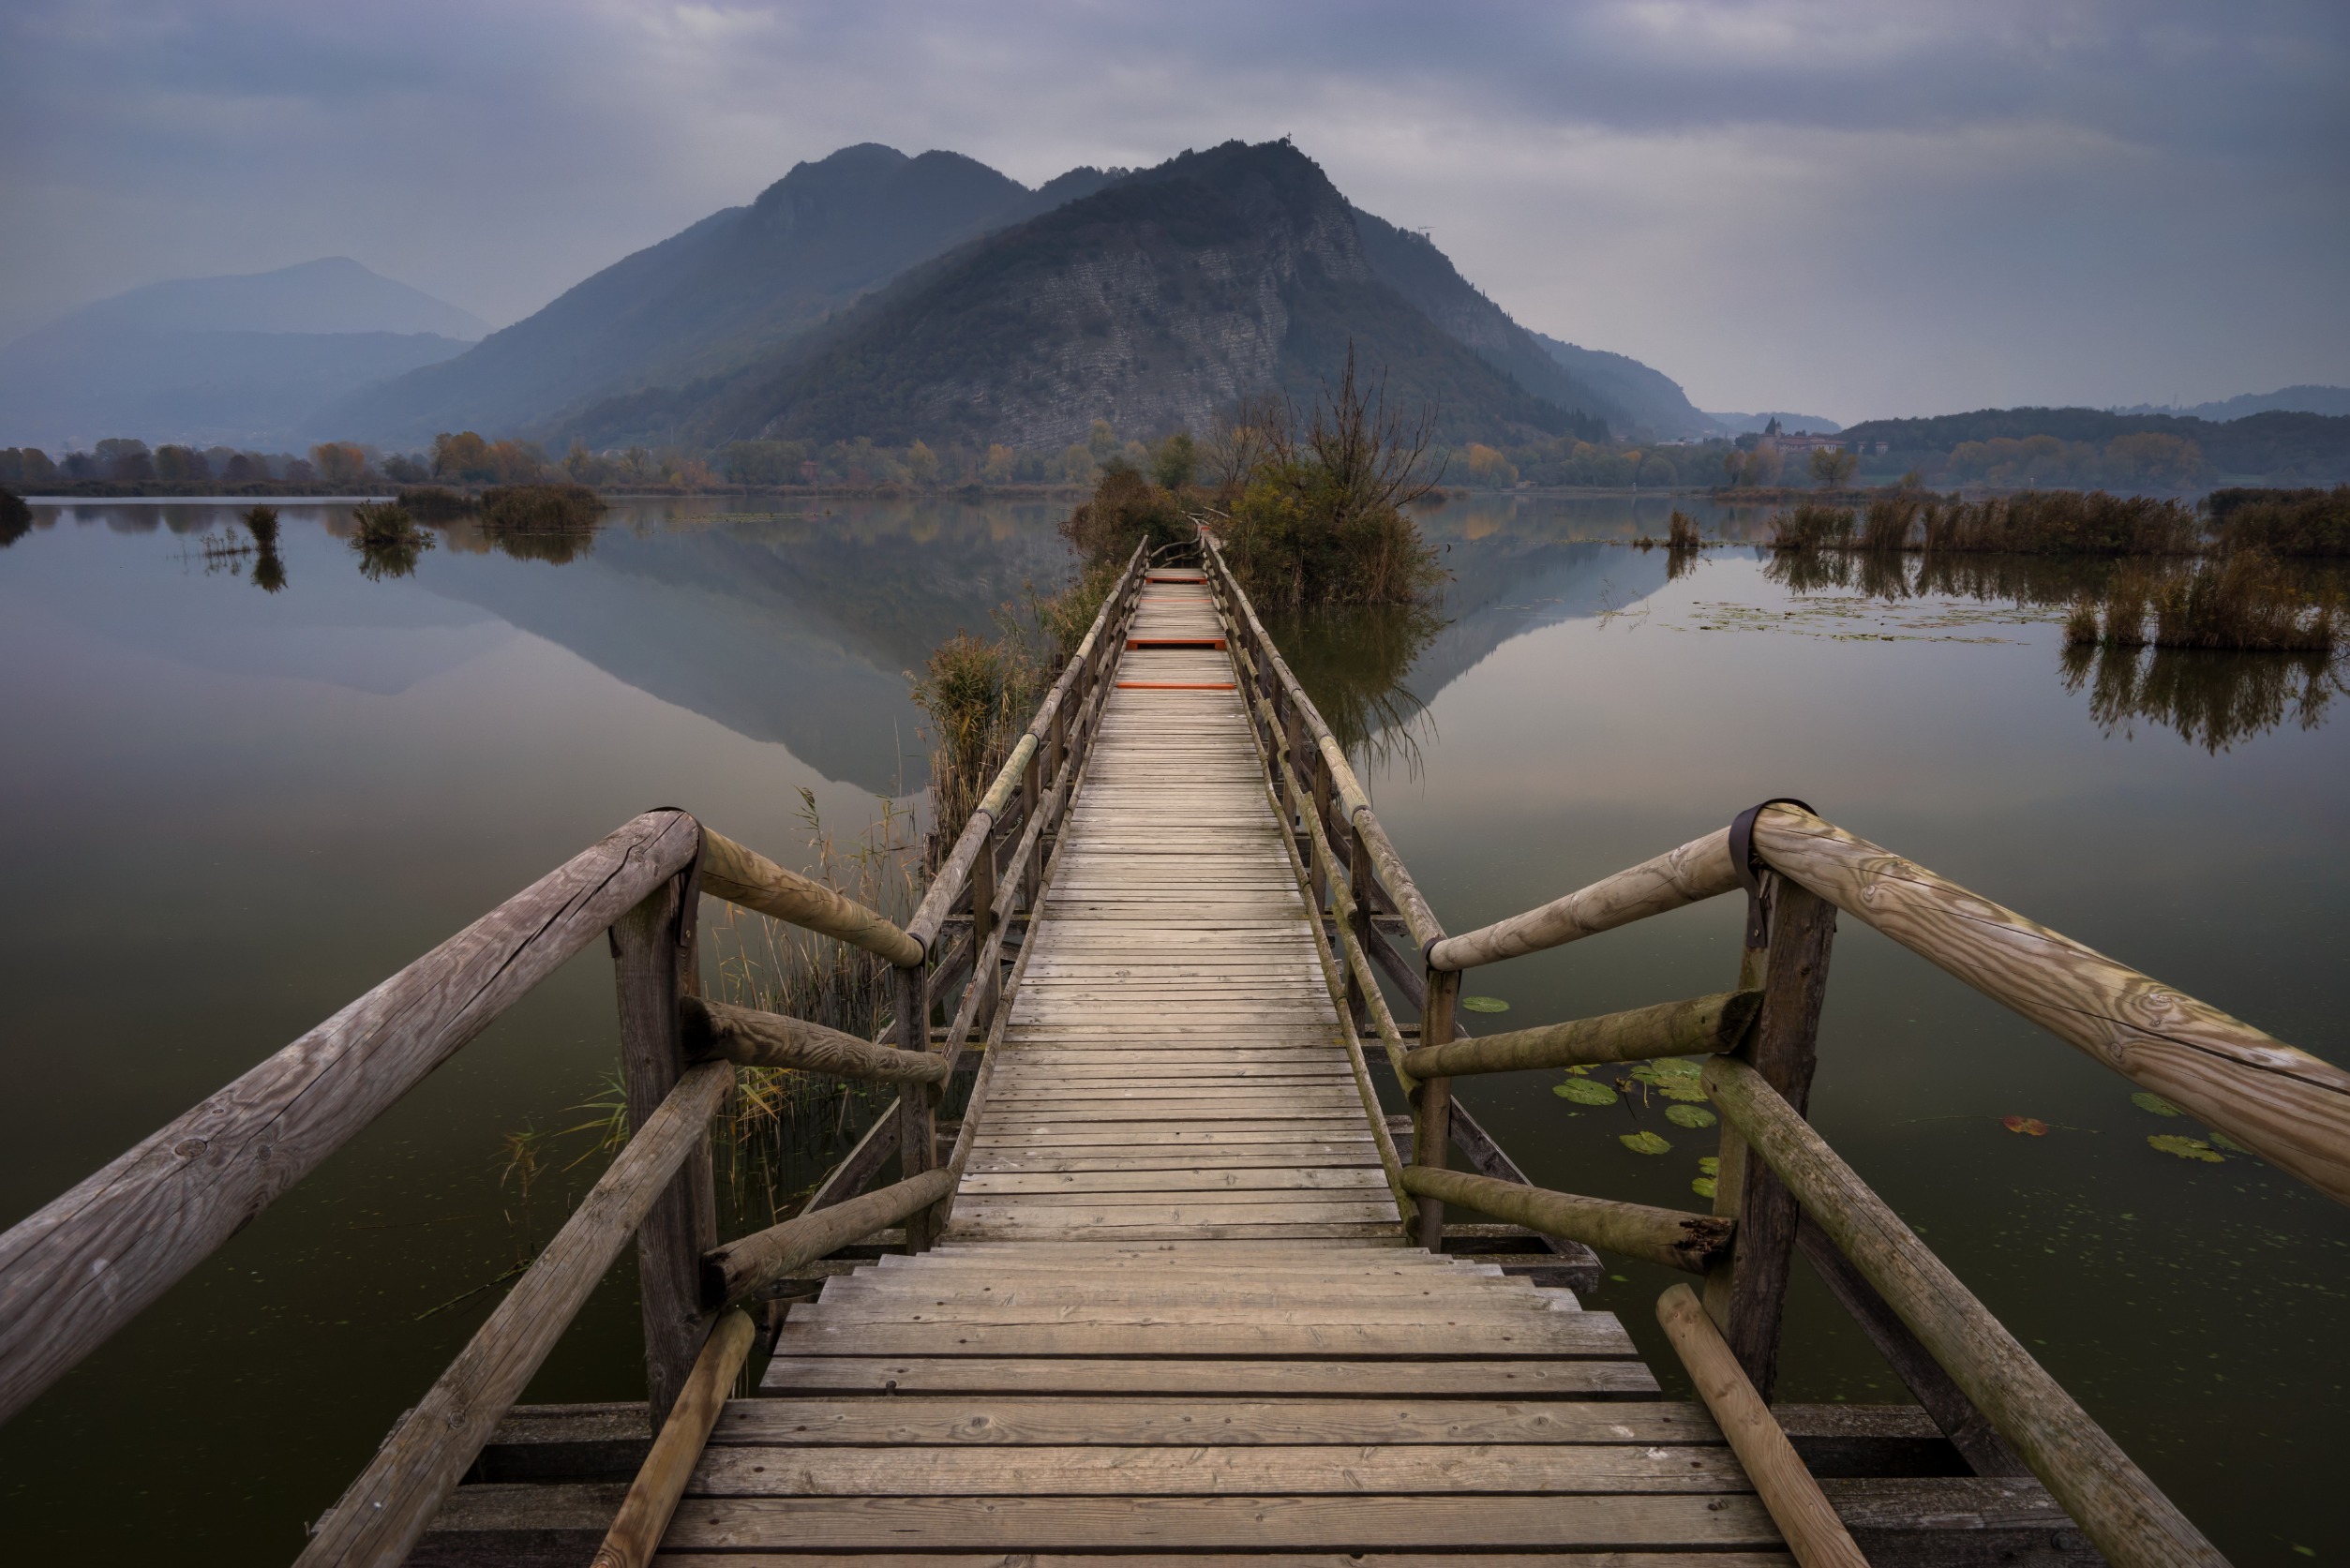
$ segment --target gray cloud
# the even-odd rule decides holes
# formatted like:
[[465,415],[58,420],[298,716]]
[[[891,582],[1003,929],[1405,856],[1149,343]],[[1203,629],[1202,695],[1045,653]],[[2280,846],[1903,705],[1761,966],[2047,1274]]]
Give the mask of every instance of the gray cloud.
[[258,269],[340,252],[499,321],[522,316],[591,271],[763,187],[796,161],[859,140],[963,150],[1032,184],[1077,163],[1150,163],[1190,145],[1292,134],[1359,203],[1400,222],[1429,226],[1467,274],[1531,326],[1658,364],[1708,407],[1796,406],[1844,418],[2026,401],[2193,400],[2301,381],[2349,381],[2350,11],[2337,4],[1765,4],[1040,6],[515,4],[19,3],[0,23],[0,335],[81,300],[171,276]]

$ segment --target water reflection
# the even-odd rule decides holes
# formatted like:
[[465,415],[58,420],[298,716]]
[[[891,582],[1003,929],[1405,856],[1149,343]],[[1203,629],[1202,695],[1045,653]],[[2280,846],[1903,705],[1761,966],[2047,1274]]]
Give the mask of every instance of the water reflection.
[[2320,726],[2334,697],[2346,688],[2336,660],[2325,654],[2238,653],[2161,648],[2148,652],[2119,646],[2075,645],[2063,650],[2063,669],[2067,691],[2088,689],[2090,711],[2104,734],[2132,736],[2136,720],[2163,725],[2215,754],[2291,721],[2305,732]]
[[1265,626],[1331,729],[1332,735],[1350,756],[1381,766],[1400,764],[1408,773],[1415,769],[1418,740],[1414,730],[1427,706],[1406,682],[1406,677],[1446,623],[1433,612],[1415,606],[1342,606],[1311,613],[1269,618]]

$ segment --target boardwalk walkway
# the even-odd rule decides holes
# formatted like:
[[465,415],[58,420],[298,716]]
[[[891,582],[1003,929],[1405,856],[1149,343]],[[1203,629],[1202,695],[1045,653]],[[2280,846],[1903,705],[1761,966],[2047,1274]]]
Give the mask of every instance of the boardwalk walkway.
[[757,1398],[730,1404],[664,1546],[668,1553],[906,1554],[898,1561],[976,1565],[1016,1554],[1308,1552],[1252,1562],[1331,1561],[1331,1552],[1775,1548],[1776,1531],[1701,1411],[1664,1403],[1616,1319],[1485,1265],[1405,1247],[1251,737],[1214,605],[1194,573],[1160,573],[1147,586],[1027,949],[1010,1021],[944,1244],[829,1281],[818,1302],[790,1309]]

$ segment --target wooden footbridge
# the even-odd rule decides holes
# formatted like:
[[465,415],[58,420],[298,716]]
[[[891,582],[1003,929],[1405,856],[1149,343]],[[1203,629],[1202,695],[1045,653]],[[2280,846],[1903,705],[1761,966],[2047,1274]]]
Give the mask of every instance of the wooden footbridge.
[[[2214,1549],[1803,1119],[1837,912],[1864,920],[2338,1200],[2350,1200],[2350,1076],[1782,801],[1548,905],[1461,936],[1441,930],[1330,736],[1207,539],[1190,568],[1133,561],[904,928],[669,810],[646,814],[507,902],[0,1238],[0,1418],[21,1409],[559,964],[609,933],[634,1135],[572,1217],[313,1531],[302,1564],[1095,1564],[1577,1563],[1625,1568],[2018,1563],[2218,1564]],[[1456,1076],[1696,1054],[1725,1124],[1714,1212],[1681,1212],[1534,1188],[1450,1096]],[[1749,905],[1742,968],[1727,991],[1609,1016],[1470,1039],[1452,1018],[1461,973],[1728,893]],[[707,1127],[741,1063],[786,1066],[898,1083],[899,1099],[793,1219],[724,1243],[716,1234]],[[694,940],[700,899],[720,898],[861,947],[893,964],[895,1025],[881,1043],[700,997]],[[1915,1406],[1773,1405],[1785,1279],[1799,1249],[1909,1384]],[[647,1402],[586,1408],[515,1404],[591,1289],[633,1238],[643,1302]],[[1657,1310],[1700,1402],[1669,1402],[1614,1317],[1580,1307],[1597,1248],[1687,1272]],[[969,1084],[959,1126],[938,1120],[943,1095]]]

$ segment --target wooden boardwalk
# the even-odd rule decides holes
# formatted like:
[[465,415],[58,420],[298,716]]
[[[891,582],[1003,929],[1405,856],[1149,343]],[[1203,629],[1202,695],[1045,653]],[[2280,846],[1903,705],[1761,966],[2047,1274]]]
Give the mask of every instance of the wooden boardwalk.
[[1308,905],[1275,814],[1212,599],[1194,573],[1160,573],[1146,586],[1040,910],[949,1231],[938,1247],[830,1280],[817,1302],[790,1308],[756,1399],[731,1403],[664,1542],[666,1553],[749,1552],[977,1564],[1017,1554],[1154,1553],[1192,1561],[1225,1553],[1465,1552],[1776,1548],[1778,1534],[1703,1413],[1654,1402],[1657,1387],[1616,1319],[1483,1264],[1407,1247],[1316,952]]

